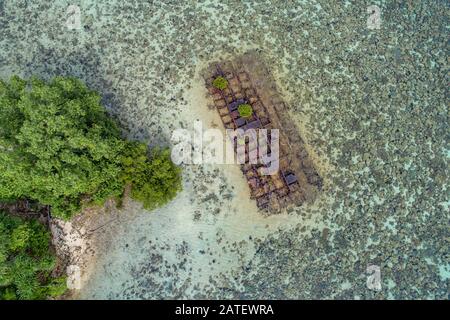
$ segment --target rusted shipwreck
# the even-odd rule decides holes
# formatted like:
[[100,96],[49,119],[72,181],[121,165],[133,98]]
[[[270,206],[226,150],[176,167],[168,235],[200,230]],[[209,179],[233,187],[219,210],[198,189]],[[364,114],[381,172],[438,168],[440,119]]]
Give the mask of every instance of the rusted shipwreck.
[[[233,60],[212,63],[203,73],[205,84],[226,129],[279,129],[279,171],[272,175],[265,175],[261,174],[262,163],[252,164],[247,162],[241,165],[241,169],[247,180],[251,193],[251,198],[255,199],[259,209],[269,214],[281,212],[284,208],[300,205],[306,201],[312,200],[322,188],[322,179],[317,172],[305,148],[304,143],[294,123],[289,117],[287,107],[278,92],[273,77],[268,70],[257,52],[250,52]],[[242,117],[237,109],[240,104],[250,104],[254,113],[249,117]],[[213,85],[213,81],[219,77],[224,77],[228,83],[227,87],[221,90]],[[252,148],[247,145],[247,151]]]

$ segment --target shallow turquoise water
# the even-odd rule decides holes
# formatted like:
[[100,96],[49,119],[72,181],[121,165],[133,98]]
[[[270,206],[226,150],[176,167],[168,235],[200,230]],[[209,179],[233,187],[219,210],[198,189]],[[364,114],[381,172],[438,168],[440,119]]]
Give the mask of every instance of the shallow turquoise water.
[[[15,73],[25,76],[36,75],[46,78],[60,74],[77,76],[102,93],[108,110],[119,118],[130,137],[144,139],[153,144],[168,143],[172,130],[197,118],[209,116],[204,100],[186,97],[187,92],[198,87],[198,69],[213,60],[242,53],[251,48],[259,49],[276,75],[278,82],[290,105],[290,111],[308,145],[328,164],[323,171],[327,184],[323,201],[313,206],[297,208],[286,217],[258,221],[255,213],[238,227],[240,215],[246,217],[246,212],[233,209],[233,201],[240,201],[238,193],[229,201],[220,190],[242,183],[237,175],[229,176],[228,170],[199,172],[186,167],[185,183],[188,188],[172,205],[155,213],[142,212],[125,225],[119,238],[112,238],[112,251],[104,253],[91,280],[81,294],[88,298],[179,298],[188,297],[285,298],[448,298],[449,275],[448,146],[448,46],[448,3],[444,1],[347,1],[341,4],[324,1],[152,1],[79,1],[81,29],[70,30],[67,25],[69,1],[0,1],[0,77],[6,78]],[[382,290],[378,292],[366,288],[366,267],[372,263],[381,267]],[[380,29],[369,29],[367,7],[376,3],[380,9]],[[202,202],[202,185],[218,196],[218,203]],[[228,242],[220,242],[216,233],[223,233]],[[223,188],[215,181],[224,176]],[[188,222],[191,232],[181,231]],[[208,239],[198,237],[202,231]],[[266,223],[278,226],[265,228]]]

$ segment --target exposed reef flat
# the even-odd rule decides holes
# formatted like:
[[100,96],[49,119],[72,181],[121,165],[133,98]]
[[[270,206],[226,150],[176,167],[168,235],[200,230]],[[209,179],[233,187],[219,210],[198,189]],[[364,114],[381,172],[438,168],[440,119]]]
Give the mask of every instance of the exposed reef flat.
[[[198,72],[214,61],[233,58],[251,49],[260,49],[274,74],[282,94],[289,106],[289,116],[296,122],[307,149],[324,181],[324,190],[313,205],[292,209],[289,213],[262,218],[249,198],[248,188],[239,167],[185,167],[184,192],[167,207],[150,213],[133,204],[120,214],[129,218],[101,229],[109,244],[98,258],[92,276],[79,293],[83,298],[187,298],[191,297],[280,298],[448,298],[450,276],[449,255],[450,244],[448,186],[448,4],[442,1],[380,1],[381,29],[367,29],[367,4],[360,1],[206,1],[162,1],[154,4],[142,1],[80,1],[81,30],[69,30],[65,27],[67,3],[63,1],[4,1],[0,19],[0,74],[3,79],[15,73],[26,77],[34,74],[46,78],[59,74],[77,76],[102,94],[108,110],[118,117],[130,138],[146,139],[151,144],[168,143],[173,129],[191,126],[193,120],[200,119],[212,126],[222,126],[216,110],[205,111],[207,92]],[[371,291],[366,286],[368,264],[381,266],[382,291]]]

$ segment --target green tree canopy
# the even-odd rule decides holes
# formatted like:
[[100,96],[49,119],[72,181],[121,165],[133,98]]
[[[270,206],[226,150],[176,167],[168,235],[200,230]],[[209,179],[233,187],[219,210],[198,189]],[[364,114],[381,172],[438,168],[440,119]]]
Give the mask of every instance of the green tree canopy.
[[[100,97],[98,93],[89,89],[80,81],[74,78],[56,77],[48,83],[36,78],[26,81],[14,75],[9,82],[0,81],[0,181],[0,200],[12,200],[20,198],[29,198],[51,206],[53,216],[69,218],[82,207],[83,203],[103,203],[106,198],[121,195],[125,183],[135,183],[133,194],[145,203],[157,200],[158,205],[169,201],[182,186],[179,170],[166,171],[166,166],[173,168],[169,157],[157,158],[168,163],[160,165],[162,172],[147,158],[147,147],[141,143],[129,142],[122,139],[117,125],[106,113],[100,102]],[[163,184],[158,177],[162,175],[167,179]],[[136,170],[137,177],[129,176]],[[141,163],[144,167],[137,170]],[[145,174],[153,175],[144,178]],[[130,154],[130,150],[138,153]]]
[[44,299],[50,297],[55,297],[64,293],[66,289],[66,282],[65,277],[60,277],[56,278],[51,275],[56,263],[55,256],[50,247],[50,235],[45,226],[35,220],[29,221],[0,212],[0,299],[12,300],[15,299]]
[[122,159],[124,166],[124,170],[122,173],[121,178],[124,183],[131,183],[132,187],[131,194],[132,198],[142,202],[145,209],[153,209],[158,206],[164,205],[168,200],[174,198],[177,192],[181,190],[180,175],[180,168],[174,165],[170,158],[170,152],[167,148],[162,150],[157,148],[153,149],[149,158],[146,154],[147,149],[146,146],[140,143],[129,143],[123,155]]
[[228,87],[228,82],[224,77],[220,76],[219,76],[213,80],[213,86],[217,88],[217,89],[224,90]]
[[247,104],[242,104],[238,106],[238,111],[240,116],[243,117],[249,117],[253,114],[253,110],[251,105]]

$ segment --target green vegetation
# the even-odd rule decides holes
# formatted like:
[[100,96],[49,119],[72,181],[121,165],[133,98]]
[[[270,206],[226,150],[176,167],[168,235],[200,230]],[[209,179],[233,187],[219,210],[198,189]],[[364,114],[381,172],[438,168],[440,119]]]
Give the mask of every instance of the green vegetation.
[[156,148],[152,150],[150,157],[146,155],[147,150],[146,146],[140,143],[133,142],[128,144],[126,151],[122,157],[124,169],[121,176],[122,181],[126,184],[132,184],[131,197],[143,203],[145,209],[153,209],[166,203],[175,196],[177,192],[181,190],[180,168],[174,165],[170,159],[170,150],[166,149],[161,150]]
[[246,143],[246,138],[244,137],[241,137],[237,138],[237,145],[240,146],[244,146]]
[[151,208],[165,203],[174,197],[177,191],[181,189],[181,179],[179,170],[173,164],[165,151],[154,152],[149,159],[147,155],[147,147],[141,143],[127,141],[121,138],[120,131],[115,122],[109,118],[100,102],[99,93],[90,90],[80,81],[74,78],[57,77],[48,83],[33,77],[29,82],[14,76],[9,82],[0,81],[0,180],[0,201],[13,200],[21,198],[33,199],[42,204],[51,206],[52,215],[67,219],[79,212],[83,205],[96,204],[101,205],[108,197],[121,197],[125,184],[132,184],[132,197],[143,202],[146,207]]
[[228,82],[224,77],[218,76],[220,77],[215,78],[213,82],[213,86],[218,89],[223,90],[227,88],[228,86]]
[[252,105],[246,104],[242,104],[238,106],[238,111],[240,116],[243,117],[249,117],[253,114],[253,110],[251,106]]
[[35,220],[29,221],[0,212],[0,299],[6,300],[25,299],[45,299],[49,297],[58,297],[66,291],[66,278],[62,277],[54,278],[51,274],[55,267],[56,261],[55,256],[50,247],[50,235],[45,226]]
[[[109,197],[121,198],[125,186],[131,186],[131,197],[143,202],[145,208],[152,209],[170,201],[181,188],[181,170],[171,162],[169,149],[154,149],[150,153],[145,143],[127,141],[122,139],[117,125],[106,113],[100,102],[100,96],[77,79],[57,77],[48,83],[35,78],[27,81],[14,76],[9,82],[0,81],[0,191],[0,201],[14,201],[18,199],[32,199],[44,205],[51,205],[52,216],[69,219],[85,205],[102,204]],[[42,299],[59,296],[66,291],[66,277],[52,277],[56,262],[55,256],[50,247],[50,235],[45,226],[36,221],[28,221],[0,212],[0,299]]]

